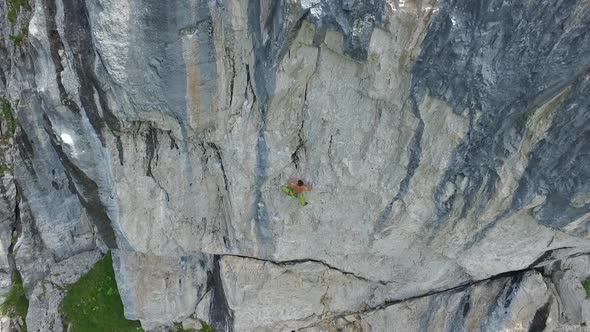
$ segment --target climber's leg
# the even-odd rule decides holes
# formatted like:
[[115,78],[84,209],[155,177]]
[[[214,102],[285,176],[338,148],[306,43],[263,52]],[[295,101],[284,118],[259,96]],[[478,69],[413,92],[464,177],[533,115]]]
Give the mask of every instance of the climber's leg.
[[305,206],[307,204],[305,200],[304,195],[302,193],[298,193],[300,194],[297,194],[297,196],[299,203],[301,206]]

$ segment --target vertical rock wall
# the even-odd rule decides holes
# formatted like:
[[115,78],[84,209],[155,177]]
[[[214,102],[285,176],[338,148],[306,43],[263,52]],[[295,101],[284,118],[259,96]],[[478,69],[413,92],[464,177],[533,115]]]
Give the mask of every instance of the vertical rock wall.
[[[590,211],[590,98],[590,4],[581,0],[508,1],[264,0],[177,0],[31,0],[18,10],[15,23],[8,20],[11,1],[1,4],[0,89],[12,101],[19,99],[14,171],[17,187],[6,176],[0,240],[4,248],[0,284],[7,287],[11,254],[30,295],[51,278],[54,270],[71,266],[72,276],[58,282],[74,282],[103,253],[112,249],[117,280],[128,319],[139,319],[148,331],[171,327],[174,322],[208,321],[218,331],[307,331],[474,330],[582,328],[589,318],[580,281],[590,275],[586,260]],[[32,301],[27,320],[30,330],[62,327],[56,305],[63,295],[56,291],[46,300]],[[314,182],[305,207],[281,193],[280,188],[294,174]],[[9,37],[27,29],[21,43]]]

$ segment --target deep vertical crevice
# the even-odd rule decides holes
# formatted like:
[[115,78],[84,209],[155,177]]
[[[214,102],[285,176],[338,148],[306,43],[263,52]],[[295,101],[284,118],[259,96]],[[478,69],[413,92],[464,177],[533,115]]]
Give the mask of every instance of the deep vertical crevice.
[[530,326],[527,332],[540,332],[544,331],[547,325],[547,321],[550,313],[551,301],[549,301],[536,311]]
[[71,98],[66,91],[62,81],[62,73],[64,70],[59,52],[64,50],[64,46],[60,35],[58,31],[56,21],[57,11],[56,0],[44,0],[45,8],[46,31],[48,38],[51,58],[55,69],[55,79],[58,89],[61,103],[76,114],[80,113],[80,109],[78,105],[70,99]]
[[221,152],[219,148],[216,144],[211,142],[207,142],[208,147],[212,149],[219,164],[223,179],[224,183],[224,188],[227,193],[229,193],[229,181],[226,172]]
[[14,273],[18,271],[16,264],[14,248],[16,244],[22,233],[22,225],[20,209],[20,195],[21,197],[20,189],[16,186],[15,204],[14,213],[14,218],[10,226],[11,231],[10,244],[7,250],[7,257],[10,270]]
[[230,53],[229,48],[226,47],[226,55],[229,60],[231,64],[231,70],[232,74],[230,82],[229,103],[229,107],[231,108],[233,101],[234,87],[236,76],[235,60],[233,56]]
[[209,310],[210,314],[210,324],[216,332],[233,332],[234,317],[233,312],[229,306],[228,303],[223,285],[223,282],[221,278],[220,263],[221,256],[215,255],[213,258],[213,271],[209,274],[208,287],[212,292],[212,296]]

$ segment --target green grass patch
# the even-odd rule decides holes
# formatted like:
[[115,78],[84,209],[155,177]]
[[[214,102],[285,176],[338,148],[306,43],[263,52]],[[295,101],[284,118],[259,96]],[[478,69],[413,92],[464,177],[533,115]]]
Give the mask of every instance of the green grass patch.
[[117,287],[112,264],[112,258],[110,252],[102,259],[85,275],[80,278],[77,282],[66,287],[66,295],[61,305],[60,310],[64,317],[64,322],[69,326],[68,331],[73,332],[92,332],[115,331],[121,332],[134,331],[143,331],[139,321],[130,321],[125,319],[123,311],[123,307]]
[[[17,270],[13,275],[11,289],[10,289],[4,302],[0,306],[0,313],[5,316],[16,318],[20,317],[23,321],[25,321],[29,305],[29,302],[25,295],[25,291],[20,273],[19,274]],[[26,330],[26,323],[24,327],[25,332]]]
[[13,171],[13,166],[9,164],[0,163],[0,176],[2,176]]
[[202,322],[203,326],[202,327],[198,332],[214,332],[213,328],[209,326],[206,322]]
[[15,7],[9,5],[8,14],[8,21],[9,21],[11,26],[14,26],[16,23],[18,11],[17,10]]
[[587,278],[587,279],[582,282],[582,284],[586,292],[588,298],[589,296],[590,298],[590,277]]
[[18,120],[12,108],[10,101],[4,97],[0,97],[0,119],[2,119],[5,125],[5,128],[3,128],[3,132],[4,136],[13,136],[18,126]]
[[16,24],[18,13],[20,12],[21,8],[25,6],[26,4],[26,0],[7,0],[8,6],[8,22],[9,20],[11,26],[13,26]]

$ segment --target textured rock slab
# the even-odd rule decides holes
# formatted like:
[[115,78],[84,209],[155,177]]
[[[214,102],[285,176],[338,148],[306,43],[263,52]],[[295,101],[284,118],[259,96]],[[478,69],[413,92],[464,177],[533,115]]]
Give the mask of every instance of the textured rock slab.
[[220,261],[220,276],[227,299],[227,305],[233,319],[233,331],[271,331],[296,329],[320,320],[323,316],[331,316],[345,312],[361,310],[369,305],[379,285],[333,269],[318,262],[308,262],[279,264],[241,257],[223,256]]
[[208,255],[199,255],[179,257],[160,257],[118,250],[113,252],[113,263],[117,282],[125,310],[125,317],[130,320],[140,320],[144,329],[152,329],[170,326],[172,322],[181,322],[196,312],[197,305],[203,298],[207,290],[209,275],[212,266],[212,262]]
[[544,272],[546,277],[536,270],[522,271],[437,292],[397,301],[380,299],[380,295],[388,293],[388,286],[369,282],[330,268],[320,262],[300,262],[278,263],[243,257],[225,256],[220,259],[220,274],[234,331],[242,331],[413,331],[498,331],[503,330],[548,331],[561,330],[582,331],[588,322],[586,301],[580,278],[567,278],[573,270],[589,272],[587,256],[561,262]]
[[590,257],[585,255],[556,262],[544,268],[544,273],[550,276],[552,282],[558,295],[560,310],[559,322],[565,326],[588,326],[590,323],[590,304],[585,290],[582,284],[590,275]]

